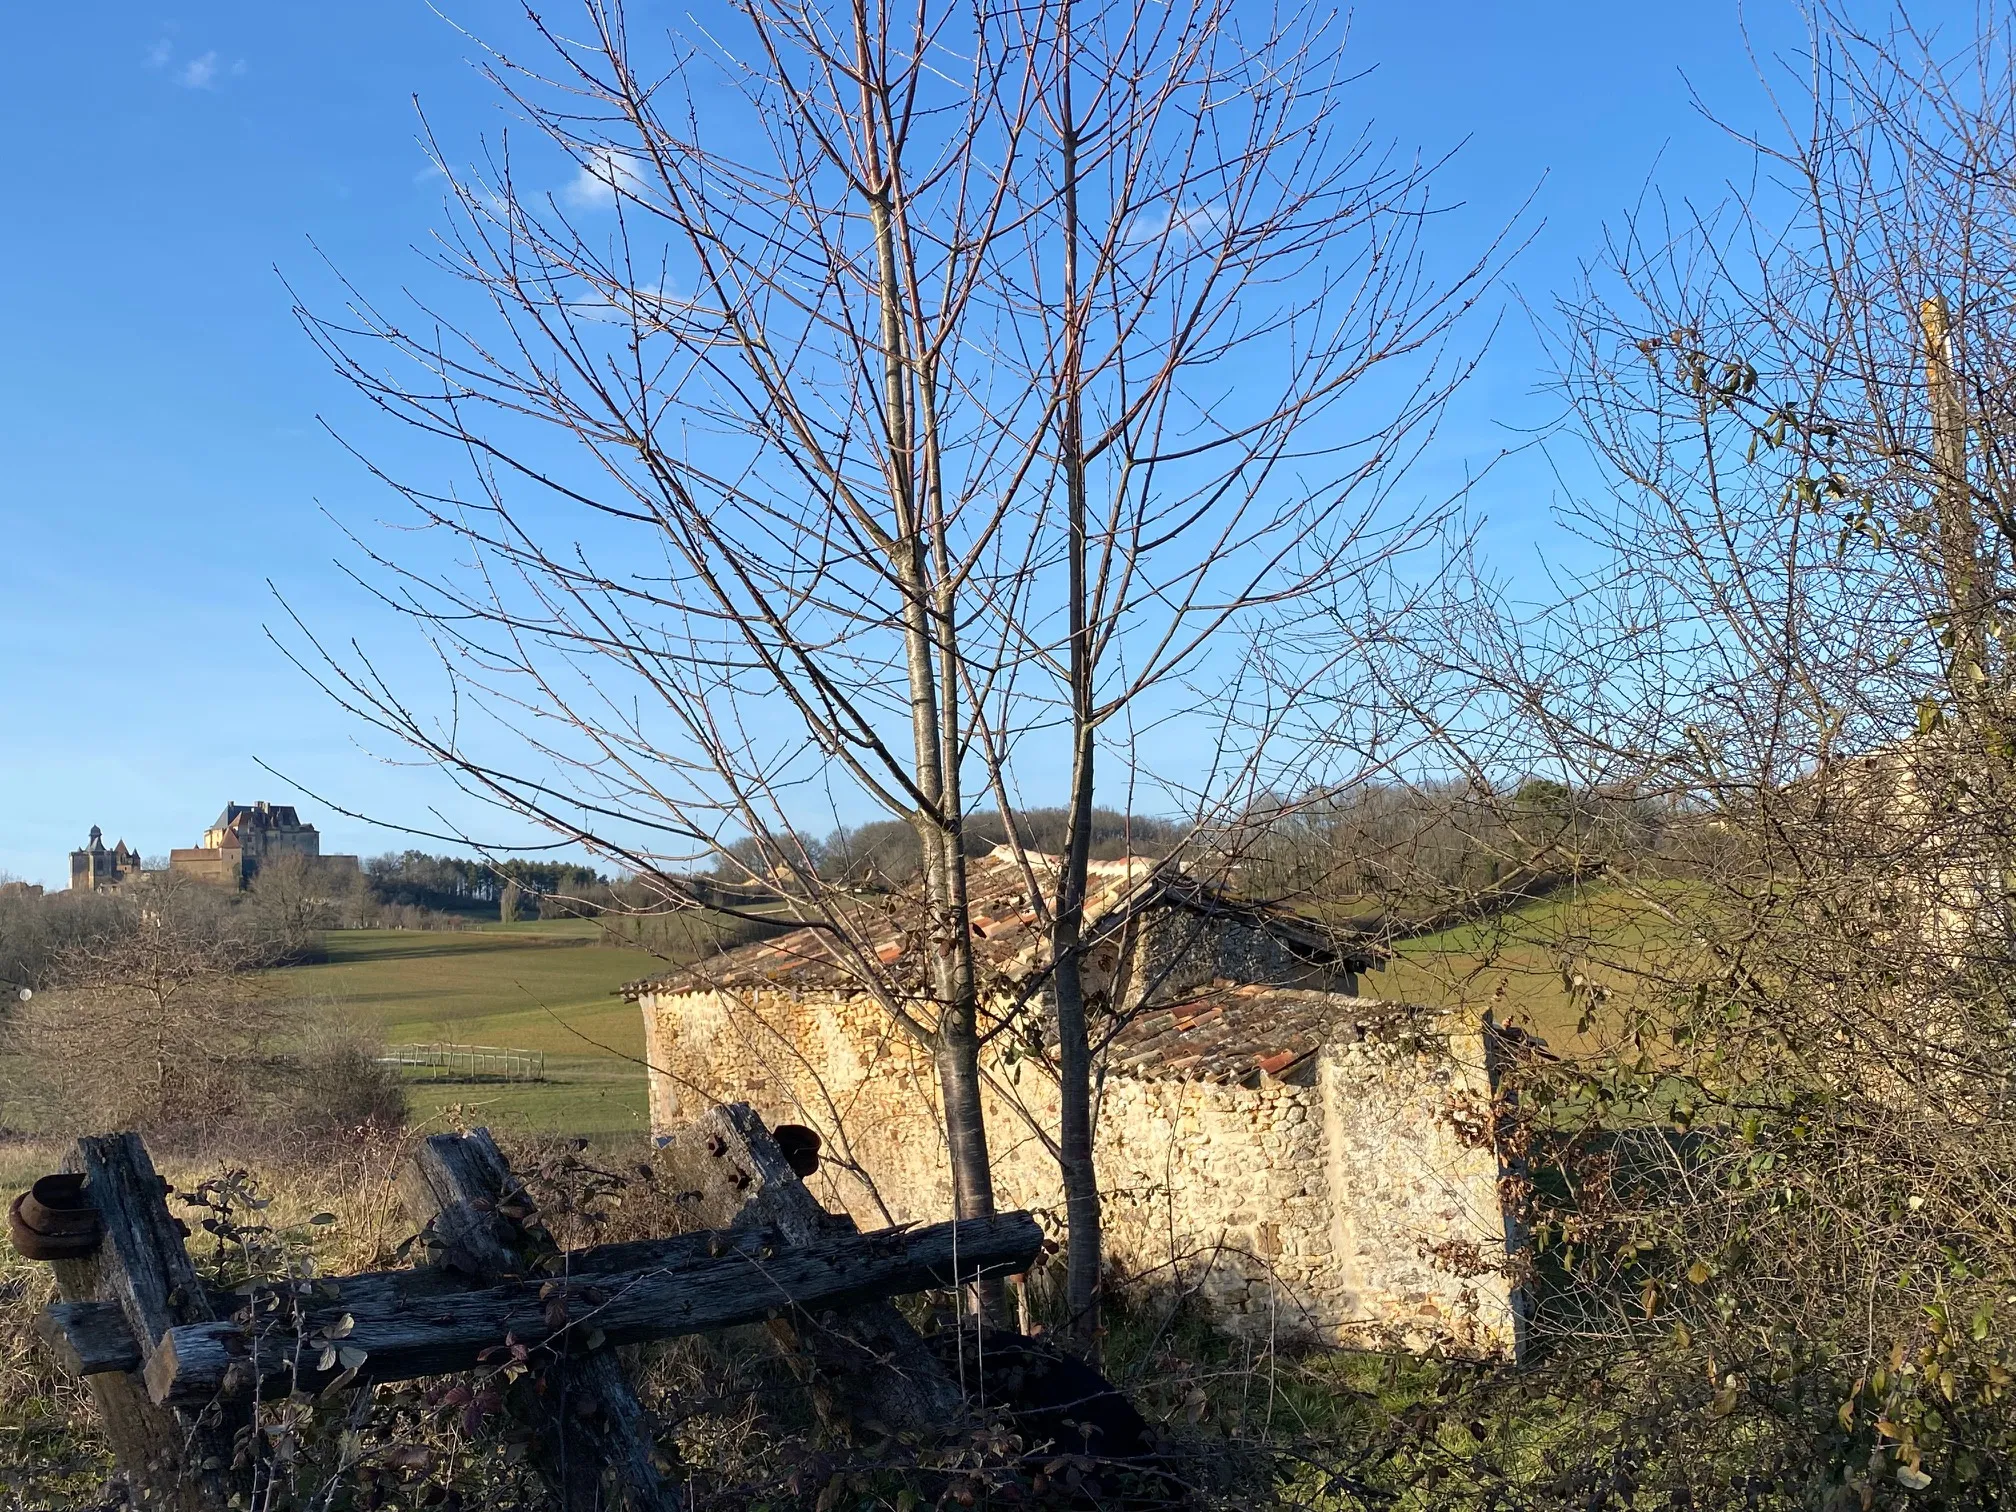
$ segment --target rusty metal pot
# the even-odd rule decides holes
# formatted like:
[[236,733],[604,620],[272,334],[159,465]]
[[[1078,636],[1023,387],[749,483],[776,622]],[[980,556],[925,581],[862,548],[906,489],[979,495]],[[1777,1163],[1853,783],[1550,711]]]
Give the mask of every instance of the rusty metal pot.
[[771,1131],[790,1168],[802,1178],[815,1174],[819,1168],[822,1137],[809,1127],[793,1124],[781,1124]]
[[14,1249],[26,1258],[42,1261],[78,1258],[94,1253],[102,1240],[102,1221],[84,1191],[83,1175],[66,1173],[41,1177],[29,1190],[16,1198],[10,1208],[8,1226]]

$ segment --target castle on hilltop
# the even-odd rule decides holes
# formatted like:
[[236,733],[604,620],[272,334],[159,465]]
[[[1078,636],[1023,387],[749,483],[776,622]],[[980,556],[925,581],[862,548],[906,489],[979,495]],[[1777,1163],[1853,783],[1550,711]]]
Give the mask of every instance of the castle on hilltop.
[[[229,802],[197,846],[172,850],[167,871],[192,880],[239,889],[249,884],[264,862],[282,855],[297,855],[321,869],[356,871],[360,863],[355,855],[322,855],[318,830],[300,819],[296,807],[259,801],[247,806]],[[77,892],[114,888],[142,873],[140,853],[127,847],[123,839],[110,851],[103,846],[101,829],[93,825],[86,847],[70,853],[70,888]]]
[[321,856],[318,830],[300,820],[296,807],[260,801],[248,806],[229,802],[197,846],[172,850],[169,870],[175,875],[236,888],[247,885],[266,860],[290,853],[321,865],[356,870],[357,856]]
[[76,893],[116,887],[141,872],[141,859],[137,850],[130,850],[122,838],[111,851],[102,844],[102,830],[94,825],[90,830],[86,846],[70,853],[70,889]]

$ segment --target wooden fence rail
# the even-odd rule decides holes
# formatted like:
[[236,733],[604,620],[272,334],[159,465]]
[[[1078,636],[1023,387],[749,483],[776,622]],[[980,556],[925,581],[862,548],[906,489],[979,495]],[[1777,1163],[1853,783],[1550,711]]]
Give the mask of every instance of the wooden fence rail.
[[284,1331],[249,1339],[245,1327],[228,1319],[175,1326],[158,1338],[142,1372],[154,1402],[197,1408],[233,1384],[242,1389],[255,1376],[266,1390],[319,1389],[339,1372],[314,1369],[317,1351],[301,1341],[350,1318],[345,1346],[367,1356],[361,1373],[377,1382],[471,1370],[485,1352],[510,1337],[530,1348],[572,1352],[708,1332],[764,1320],[782,1309],[822,1310],[1024,1270],[1041,1244],[1040,1229],[1027,1214],[1010,1214],[787,1248],[774,1230],[698,1234],[640,1245],[608,1246],[622,1257],[587,1254],[568,1266],[565,1278],[523,1280],[479,1288],[456,1276],[427,1277],[415,1286],[416,1271],[365,1273],[337,1281],[338,1296],[310,1307]]
[[432,1071],[429,1080],[511,1081],[539,1081],[545,1078],[545,1052],[502,1047],[435,1042],[394,1045],[378,1058],[379,1064]]

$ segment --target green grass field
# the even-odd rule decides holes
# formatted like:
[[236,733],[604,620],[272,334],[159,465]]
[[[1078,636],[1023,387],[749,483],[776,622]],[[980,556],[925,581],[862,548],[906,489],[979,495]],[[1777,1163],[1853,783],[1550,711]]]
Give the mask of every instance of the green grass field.
[[1556,1050],[1574,1054],[1597,1049],[1596,1039],[1578,1027],[1588,999],[1571,993],[1567,979],[1576,973],[1609,990],[1612,1013],[1676,954],[1673,930],[1654,913],[1616,888],[1598,887],[1565,889],[1484,924],[1469,925],[1401,941],[1387,967],[1363,978],[1360,990],[1367,995],[1439,1007],[1492,1008],[1501,1022],[1514,1023],[1542,1037]]
[[[643,1132],[648,1126],[641,1015],[619,995],[623,984],[664,971],[665,963],[644,950],[611,944],[593,922],[567,920],[483,927],[459,932],[357,930],[329,932],[327,962],[277,973],[286,991],[326,1002],[382,1033],[388,1043],[446,1041],[546,1052],[547,1080],[529,1085],[412,1079],[410,1100],[416,1123],[456,1116],[497,1126],[592,1135]],[[1494,1009],[1501,1020],[1520,1023],[1565,1052],[1593,1047],[1576,1026],[1583,1008],[1564,982],[1563,962],[1619,993],[1628,992],[1634,967],[1663,939],[1662,927],[1611,890],[1593,889],[1555,895],[1488,925],[1467,926],[1403,942],[1390,963],[1360,984],[1367,995],[1439,1006]]]
[[382,1033],[388,1043],[450,1041],[546,1052],[547,1081],[528,1084],[432,1081],[414,1077],[410,1097],[415,1122],[441,1118],[448,1108],[491,1126],[597,1134],[641,1131],[648,1126],[641,1013],[618,995],[623,984],[665,970],[663,963],[642,950],[609,945],[593,922],[564,920],[447,931],[338,930],[327,934],[328,961],[275,973],[286,992],[320,999]]

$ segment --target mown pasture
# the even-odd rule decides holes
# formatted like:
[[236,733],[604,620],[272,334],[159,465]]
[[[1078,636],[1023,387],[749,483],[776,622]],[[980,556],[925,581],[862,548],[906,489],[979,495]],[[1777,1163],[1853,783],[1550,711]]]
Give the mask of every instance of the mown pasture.
[[1499,1022],[1516,1025],[1540,1036],[1552,1049],[1569,1054],[1595,1051],[1604,1027],[1615,1022],[1635,995],[1655,991],[1691,956],[1676,928],[1660,915],[1656,904],[1613,886],[1569,887],[1490,919],[1401,940],[1387,965],[1361,979],[1361,992],[1371,997],[1479,1012],[1490,1009]]
[[411,1079],[411,1108],[415,1124],[438,1122],[453,1108],[462,1119],[504,1128],[600,1135],[644,1131],[647,1122],[641,1017],[620,995],[622,985],[665,968],[651,953],[609,941],[593,921],[559,920],[446,931],[336,930],[327,934],[327,961],[273,973],[278,991],[315,998],[382,1033],[387,1043],[445,1041],[546,1052],[547,1080],[518,1084]]

